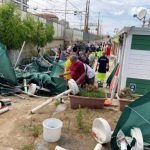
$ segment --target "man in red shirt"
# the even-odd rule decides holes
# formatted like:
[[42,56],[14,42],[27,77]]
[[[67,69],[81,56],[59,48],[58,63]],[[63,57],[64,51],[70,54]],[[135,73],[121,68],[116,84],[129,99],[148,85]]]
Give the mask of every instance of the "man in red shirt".
[[85,83],[85,71],[83,63],[79,60],[78,59],[76,55],[72,55],[71,57],[70,55],[70,61],[72,62],[72,66],[71,64],[69,71],[59,76],[68,75],[66,74],[71,74],[72,79],[74,79],[75,80],[77,84],[81,84],[81,85]]
[[70,58],[70,62],[71,60],[72,64],[70,68],[71,75],[72,79],[73,79],[79,84],[84,84],[85,80],[85,71],[83,63],[79,60],[78,59],[76,55],[72,55]]

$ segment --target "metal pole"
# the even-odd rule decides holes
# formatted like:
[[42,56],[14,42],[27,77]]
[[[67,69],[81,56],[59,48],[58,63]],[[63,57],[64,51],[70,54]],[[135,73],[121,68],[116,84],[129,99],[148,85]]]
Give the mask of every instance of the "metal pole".
[[66,26],[66,21],[67,9],[67,1],[69,0],[66,0],[65,3],[65,28]]
[[69,90],[62,92],[64,93],[61,93],[58,95],[52,98],[50,98],[46,101],[40,105],[36,107],[31,110],[31,113],[35,113],[36,112],[40,109],[44,107],[55,100],[59,99],[60,98],[65,95],[69,94],[72,90],[71,89],[67,89]]
[[21,55],[24,47],[25,45],[25,41],[24,41],[20,52],[16,62],[15,65],[15,69],[17,65]]
[[64,48],[66,48],[66,19],[67,15],[66,17],[67,13],[67,1],[69,0],[66,0],[65,3],[65,18],[64,31]]
[[88,29],[89,19],[89,11],[90,7],[89,9],[90,5],[90,0],[88,2],[88,8],[87,21],[87,31],[88,33]]
[[97,35],[99,35],[99,22],[100,12],[99,10],[98,18],[98,22],[97,31]]
[[82,27],[82,14],[81,12],[81,16],[80,25],[80,31]]
[[84,30],[86,33],[87,23],[87,16],[88,4],[88,0],[86,2],[86,10],[85,17]]

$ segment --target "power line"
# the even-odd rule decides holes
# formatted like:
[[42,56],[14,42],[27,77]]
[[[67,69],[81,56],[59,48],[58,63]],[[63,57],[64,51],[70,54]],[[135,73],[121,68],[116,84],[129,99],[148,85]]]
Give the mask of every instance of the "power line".
[[72,6],[78,10],[79,10],[77,7],[68,0],[68,1]]

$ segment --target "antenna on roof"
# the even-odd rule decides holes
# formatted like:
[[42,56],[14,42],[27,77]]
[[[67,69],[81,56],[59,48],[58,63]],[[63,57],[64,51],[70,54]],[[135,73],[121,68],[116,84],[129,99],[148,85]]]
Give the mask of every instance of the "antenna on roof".
[[146,21],[145,21],[147,13],[147,10],[146,9],[142,9],[138,14],[134,14],[133,17],[135,17],[139,19],[141,21],[143,21],[143,23],[142,27],[144,27]]

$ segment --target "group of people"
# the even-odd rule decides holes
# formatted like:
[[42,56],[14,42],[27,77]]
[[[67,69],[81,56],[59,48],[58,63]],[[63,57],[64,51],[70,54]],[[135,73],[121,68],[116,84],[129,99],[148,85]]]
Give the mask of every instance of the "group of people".
[[91,46],[88,42],[87,45],[86,44],[85,49],[81,49],[76,43],[73,47],[71,47],[63,53],[66,60],[64,71],[64,73],[60,75],[60,77],[64,77],[65,80],[74,79],[77,83],[78,84],[82,85],[87,84],[94,84],[95,82],[95,77],[98,84],[98,86],[103,86],[103,83],[106,76],[106,72],[109,71],[109,58],[111,49],[111,45],[112,44],[108,43],[104,45],[101,43],[95,46],[94,44],[91,44]]

